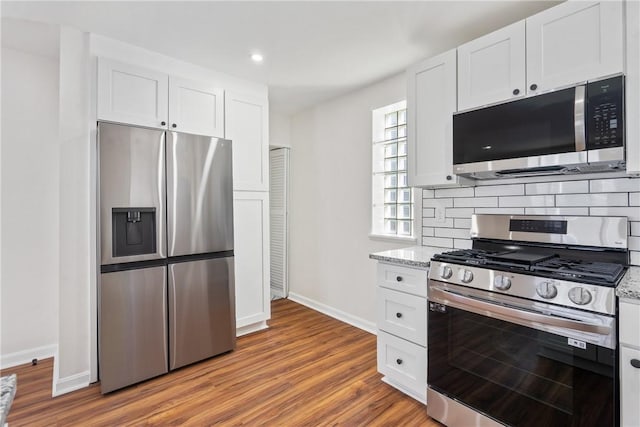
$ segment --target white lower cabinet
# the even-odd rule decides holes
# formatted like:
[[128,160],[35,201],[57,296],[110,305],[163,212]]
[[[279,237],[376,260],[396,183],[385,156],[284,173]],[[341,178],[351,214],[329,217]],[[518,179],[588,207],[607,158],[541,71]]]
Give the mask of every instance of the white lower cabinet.
[[637,427],[640,423],[640,329],[637,328],[640,323],[640,301],[634,300],[621,299],[619,304],[620,342],[619,350],[620,374],[620,425],[623,427]]
[[378,371],[384,375],[383,381],[421,402],[426,404],[427,356],[427,302],[426,295],[428,270],[378,262],[377,311],[376,315],[378,331],[377,340],[377,359]]

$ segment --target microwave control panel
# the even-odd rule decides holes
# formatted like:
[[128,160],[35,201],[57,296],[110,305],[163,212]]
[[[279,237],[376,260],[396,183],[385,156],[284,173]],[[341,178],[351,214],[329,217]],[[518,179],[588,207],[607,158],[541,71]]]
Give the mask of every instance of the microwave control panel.
[[614,147],[623,146],[624,142],[624,77],[620,76],[608,79],[590,83],[587,86],[586,97],[587,95],[587,149],[591,150]]

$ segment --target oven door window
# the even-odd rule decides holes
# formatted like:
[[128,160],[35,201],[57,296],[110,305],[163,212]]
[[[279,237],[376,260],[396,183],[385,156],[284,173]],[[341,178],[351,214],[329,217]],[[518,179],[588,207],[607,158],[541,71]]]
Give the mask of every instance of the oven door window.
[[615,424],[615,351],[586,343],[584,349],[569,345],[567,338],[445,306],[445,313],[430,311],[428,327],[428,382],[430,387],[475,409],[505,424],[516,426],[606,426]]

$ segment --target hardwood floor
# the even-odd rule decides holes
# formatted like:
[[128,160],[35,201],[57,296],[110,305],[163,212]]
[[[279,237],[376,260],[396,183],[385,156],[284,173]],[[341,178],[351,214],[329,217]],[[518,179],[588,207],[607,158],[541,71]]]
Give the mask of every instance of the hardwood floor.
[[225,425],[316,426],[334,425],[347,426],[442,426],[427,416],[424,406],[382,382],[376,370],[376,338],[372,335],[288,300],[278,300],[273,303],[270,329],[238,338],[236,351],[195,364],[131,387],[102,396],[98,384],[54,398],[50,397],[52,374],[52,358],[41,361],[35,366],[26,365],[4,370],[2,374],[18,372],[18,389],[8,420],[10,426],[53,426],[90,425],[94,426],[157,425]]

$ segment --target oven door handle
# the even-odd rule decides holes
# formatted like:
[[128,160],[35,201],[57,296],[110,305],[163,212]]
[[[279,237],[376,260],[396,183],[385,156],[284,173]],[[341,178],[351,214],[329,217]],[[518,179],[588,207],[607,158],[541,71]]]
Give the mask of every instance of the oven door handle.
[[458,294],[436,286],[430,286],[429,300],[443,305],[510,322],[539,329],[540,326],[554,327],[568,329],[581,332],[592,333],[607,336],[611,333],[611,327],[604,325],[589,323],[577,320],[534,312],[521,310],[503,305],[498,305],[471,297]]

